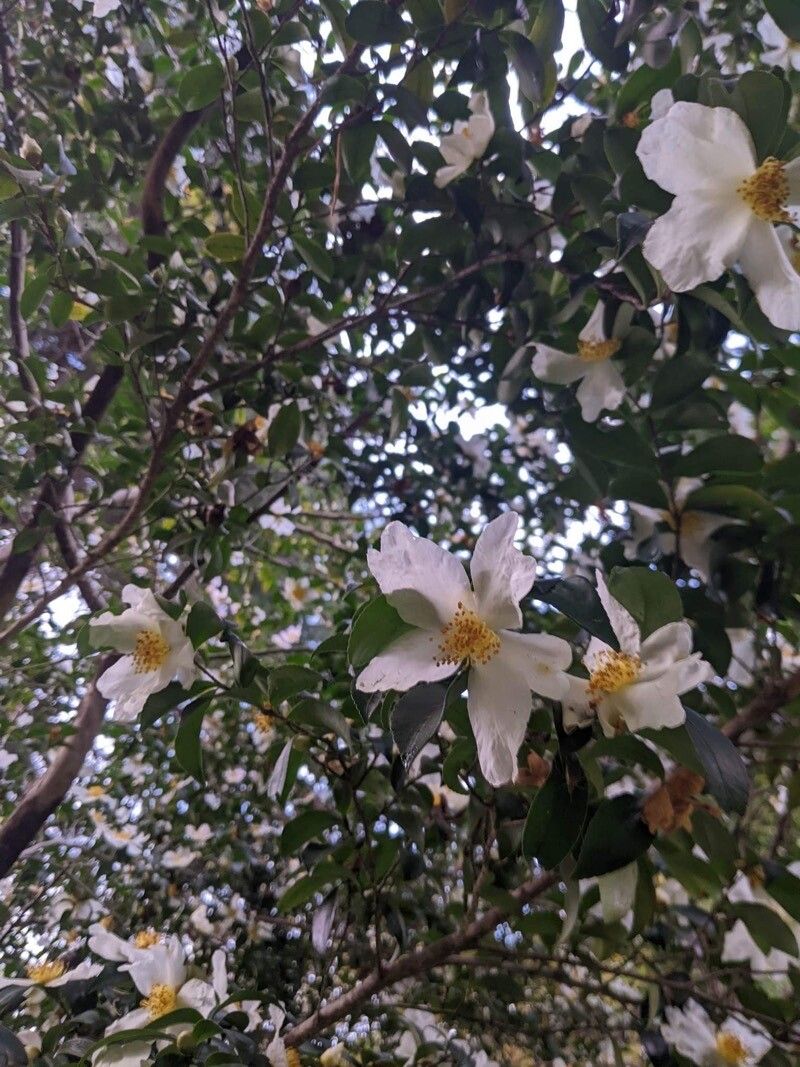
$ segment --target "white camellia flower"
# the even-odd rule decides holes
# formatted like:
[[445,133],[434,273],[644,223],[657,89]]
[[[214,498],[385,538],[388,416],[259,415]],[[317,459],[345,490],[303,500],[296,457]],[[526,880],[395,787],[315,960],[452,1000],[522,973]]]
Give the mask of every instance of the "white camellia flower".
[[129,972],[136,987],[143,997],[140,1006],[114,1022],[106,1031],[106,1036],[125,1030],[139,1029],[180,1008],[194,1008],[204,1017],[208,1017],[217,1004],[213,986],[199,979],[187,979],[183,948],[175,938],[162,944],[154,945],[148,952],[139,954],[137,958],[119,969]]
[[[737,919],[730,931],[726,932],[721,959],[725,962],[748,962],[757,979],[776,979],[780,983],[788,974],[790,965],[800,966],[800,923],[793,919],[771,895],[757,881],[754,885],[744,872],[739,872],[732,886],[727,892],[728,900],[733,903],[760,904],[775,912],[790,929],[798,944],[798,951],[793,955],[775,947],[765,953],[758,945],[742,919]],[[799,865],[793,864],[790,868],[790,873],[797,874]]]
[[122,600],[130,606],[118,616],[106,611],[90,624],[93,640],[98,645],[109,646],[125,654],[102,674],[98,682],[98,689],[103,696],[115,702],[114,718],[126,722],[134,720],[151,694],[164,688],[175,678],[186,688],[190,687],[197,674],[192,646],[180,623],[170,618],[159,605],[151,591],[129,584],[122,589]]
[[310,584],[307,578],[296,579],[289,577],[284,580],[281,587],[282,595],[294,610],[299,612],[307,610],[309,600],[313,595],[310,589]]
[[800,279],[785,253],[774,226],[791,221],[789,205],[800,203],[800,159],[785,164],[771,156],[758,165],[751,135],[741,118],[731,109],[679,101],[644,130],[636,150],[647,177],[676,197],[668,212],[653,223],[642,248],[646,259],[660,271],[669,288],[680,293],[712,281],[738,261],[754,292],[762,310],[774,325],[785,330],[800,330]]
[[765,14],[757,24],[757,33],[761,41],[767,47],[760,57],[763,64],[780,66],[787,70],[800,71],[800,42],[792,39],[783,32],[770,14]]
[[565,728],[569,730],[590,723],[596,714],[605,736],[614,736],[625,729],[634,732],[647,728],[670,728],[680,726],[685,720],[685,711],[679,697],[713,676],[713,669],[696,653],[692,653],[692,634],[690,626],[684,621],[668,623],[642,641],[638,625],[628,611],[610,594],[602,575],[597,573],[597,591],[621,649],[616,651],[596,637],[592,638],[583,661],[589,673],[589,679],[568,676],[570,692],[563,702]]
[[467,122],[460,120],[456,122],[452,133],[443,137],[440,146],[440,152],[447,165],[437,170],[434,179],[437,188],[443,188],[469,169],[472,163],[483,156],[495,131],[495,123],[489,107],[487,95],[484,91],[472,94],[469,105],[472,115]]
[[531,709],[531,691],[555,701],[566,695],[568,684],[565,672],[573,657],[566,641],[549,635],[517,633],[523,622],[519,601],[531,590],[537,562],[518,551],[513,544],[519,516],[509,511],[488,524],[477,541],[470,566],[472,584],[460,560],[431,541],[416,537],[402,522],[391,522],[383,531],[380,550],[369,550],[368,565],[386,598],[412,630],[396,639],[363,670],[355,683],[362,692],[406,691],[418,683],[441,681],[468,664],[468,708],[482,771],[492,785],[507,783],[516,773],[516,756],[524,738]]
[[682,1009],[670,1006],[665,1009],[667,1024],[662,1025],[661,1030],[666,1041],[697,1067],[751,1067],[759,1062],[771,1047],[772,1043],[766,1031],[756,1023],[744,1023],[733,1017],[728,1017],[719,1028],[715,1026],[704,1008],[691,998]]
[[190,865],[201,854],[185,847],[180,847],[175,849],[169,849],[164,852],[162,859],[162,866],[168,869],[183,869]]
[[4,748],[0,748],[0,774],[4,774],[6,770],[18,760],[18,755],[10,752]]
[[603,324],[606,305],[599,301],[579,335],[577,354],[570,354],[543,344],[537,344],[532,366],[535,376],[542,381],[555,384],[566,385],[579,381],[577,396],[583,419],[588,422],[596,421],[603,410],[616,410],[625,396],[625,384],[618,368],[611,358],[620,350],[620,339],[606,337]]
[[204,822],[199,826],[187,825],[185,828],[185,834],[187,838],[195,844],[202,845],[206,843],[214,836],[214,832],[208,823]]
[[114,962],[133,962],[143,954],[160,945],[171,944],[178,950],[181,944],[174,935],[165,936],[152,929],[141,930],[133,937],[127,940],[115,935],[100,922],[92,924],[89,928],[88,946],[91,951],[102,958]]
[[408,778],[416,784],[424,785],[432,794],[434,807],[443,807],[449,815],[457,816],[466,809],[471,799],[469,793],[459,793],[443,783],[440,771],[436,770],[430,771],[424,774],[420,773],[423,760],[438,760],[440,755],[438,746],[433,743],[428,743],[422,750],[408,771]]
[[[655,508],[633,502],[629,504],[634,521],[631,540],[625,544],[625,554],[628,559],[636,559],[638,546],[657,534],[659,551],[665,555],[673,555],[679,546],[681,559],[708,583],[711,575],[712,536],[723,526],[738,524],[735,519],[716,513],[687,508],[687,500],[693,492],[703,486],[702,480],[691,478],[678,478],[671,495],[672,507],[667,509]],[[656,532],[657,525],[664,525],[669,528]],[[663,487],[669,498],[669,486]]]
[[119,827],[111,825],[100,812],[92,810],[90,816],[100,834],[109,845],[115,848],[125,849],[130,857],[138,856],[149,840],[143,832],[137,832],[130,826]]
[[92,15],[96,18],[102,18],[113,11],[117,10],[121,5],[121,0],[94,0]]
[[57,988],[75,981],[85,981],[99,974],[103,969],[102,965],[94,964],[84,961],[74,968],[68,969],[66,963],[61,960],[46,960],[28,965],[26,969],[26,977],[12,977],[0,976],[0,988],[5,988],[11,986],[23,988],[37,987],[50,988]]

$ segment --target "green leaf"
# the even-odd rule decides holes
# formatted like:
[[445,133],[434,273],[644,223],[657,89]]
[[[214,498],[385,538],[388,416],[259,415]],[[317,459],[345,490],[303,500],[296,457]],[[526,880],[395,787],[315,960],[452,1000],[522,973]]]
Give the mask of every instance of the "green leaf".
[[348,645],[348,661],[355,668],[363,667],[394,640],[413,629],[410,625],[404,622],[396,611],[382,595],[367,603],[358,613],[354,619]]
[[767,874],[766,890],[787,912],[795,921],[800,921],[800,878],[793,874],[788,870],[771,863],[765,863]]
[[526,819],[522,837],[522,852],[526,859],[536,859],[546,870],[554,869],[569,853],[579,838],[586,819],[588,804],[588,784],[583,774],[572,787],[566,782],[562,761],[556,760],[547,780],[536,794]]
[[189,699],[189,693],[178,681],[172,681],[163,689],[150,695],[145,703],[140,716],[140,722],[143,727],[151,726],[164,715]]
[[653,385],[651,404],[651,409],[656,410],[674,404],[699,389],[703,382],[710,374],[714,366],[705,353],[688,352],[676,356],[665,363],[656,374]]
[[598,638],[616,650],[620,647],[595,588],[585,577],[573,576],[565,579],[561,578],[543,579],[535,582],[530,593],[533,599],[549,604],[568,617],[590,634]]
[[603,875],[622,868],[646,852],[655,839],[640,817],[640,800],[633,794],[623,794],[614,798],[601,801],[590,821],[580,850],[574,875],[578,878]]
[[436,734],[443,716],[447,690],[443,685],[422,683],[415,686],[402,695],[393,709],[391,717],[391,731],[404,763],[407,768],[431,738]]
[[607,460],[609,464],[656,470],[655,458],[651,444],[629,425],[625,425],[612,430],[602,430],[593,424],[585,422],[579,415],[569,414],[563,420],[569,436],[569,444],[579,457],[591,460]]
[[287,455],[295,446],[299,438],[301,423],[301,417],[299,407],[295,401],[282,404],[269,426],[267,436],[268,449],[272,456],[279,457]]
[[186,625],[186,633],[195,649],[222,630],[223,624],[212,607],[206,602],[198,601],[191,608]]
[[0,1061],[7,1067],[27,1067],[29,1062],[25,1048],[15,1034],[4,1025],[0,1025]]
[[800,41],[800,7],[795,0],[764,0],[764,5],[767,11],[773,18],[781,30],[793,41]]
[[268,688],[269,698],[273,705],[277,705],[303,692],[316,692],[322,680],[321,675],[315,671],[300,665],[288,664],[275,668],[270,674]]
[[69,317],[73,307],[74,301],[69,293],[61,291],[57,291],[53,296],[50,303],[50,320],[54,327],[59,328],[69,321]]
[[616,71],[622,71],[627,67],[629,55],[628,44],[615,45],[618,26],[610,12],[600,0],[578,0],[577,10],[582,37],[589,52],[606,67]]
[[732,916],[743,921],[762,952],[766,953],[775,948],[795,958],[798,954],[798,945],[794,933],[784,920],[769,906],[754,902],[740,902],[729,905]]
[[304,811],[285,825],[281,835],[280,850],[282,855],[292,855],[296,853],[310,840],[320,837],[325,830],[330,829],[338,824],[338,817],[328,811]]
[[232,232],[218,232],[207,237],[204,243],[206,251],[212,258],[225,263],[241,261],[246,250],[245,238],[240,234]]
[[665,574],[642,567],[614,567],[608,582],[609,591],[631,614],[639,626],[643,640],[668,623],[683,619],[683,610],[679,592],[674,584]]
[[294,244],[303,259],[311,270],[319,277],[326,281],[331,281],[335,272],[335,265],[332,257],[320,242],[310,239],[306,234],[295,233],[292,238]]
[[611,757],[623,764],[637,764],[657,778],[664,778],[664,767],[657,754],[637,736],[632,734],[623,734],[618,736],[598,739],[588,748],[581,750],[581,754],[585,752],[587,756],[592,758]]
[[617,119],[621,120],[624,115],[650,102],[653,96],[658,90],[671,87],[681,72],[681,61],[680,52],[675,48],[668,63],[656,68],[643,64],[626,80],[616,99],[615,112]]
[[509,57],[517,75],[520,89],[526,98],[537,108],[541,106],[543,99],[543,90],[545,75],[543,64],[535,44],[522,34],[510,31],[507,33]]
[[539,8],[530,33],[530,39],[543,55],[552,56],[561,45],[565,16],[563,0],[543,0]]
[[679,459],[674,470],[676,474],[689,477],[717,471],[739,471],[754,472],[760,470],[762,465],[761,450],[755,442],[747,438],[733,434],[725,434],[708,439],[694,449],[687,455]]
[[309,727],[320,734],[333,733],[341,737],[349,747],[352,741],[349,723],[342,713],[325,701],[310,697],[307,697],[298,702],[293,708],[289,716],[289,721]]
[[349,13],[345,22],[345,27],[348,34],[361,44],[374,45],[400,43],[406,40],[412,33],[412,27],[405,22],[398,13],[383,0],[361,0]]
[[791,94],[787,94],[785,84],[780,78],[764,70],[752,70],[744,73],[739,79],[731,96],[732,105],[744,119],[752,136],[759,161],[777,151],[785,132]]
[[221,93],[224,85],[225,79],[224,69],[218,61],[203,64],[188,71],[182,78],[178,88],[178,97],[185,110],[198,110],[217,100]]
[[691,709],[686,710],[686,728],[701,766],[707,789],[724,810],[743,814],[747,806],[750,786],[748,772],[740,754],[732,742],[703,716]]
[[208,697],[201,697],[194,701],[183,711],[175,740],[175,756],[177,761],[186,772],[200,782],[204,782],[203,757],[200,736],[203,720],[209,704]]
[[27,321],[36,312],[50,284],[50,280],[47,274],[39,274],[30,279],[26,284],[20,299],[20,310],[23,316]]

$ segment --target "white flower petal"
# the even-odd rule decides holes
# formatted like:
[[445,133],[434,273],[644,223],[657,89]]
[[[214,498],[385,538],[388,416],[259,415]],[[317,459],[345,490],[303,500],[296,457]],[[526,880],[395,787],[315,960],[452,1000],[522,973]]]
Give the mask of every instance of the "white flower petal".
[[518,602],[530,592],[536,573],[536,561],[514,547],[514,536],[519,524],[519,515],[510,511],[493,520],[484,528],[477,541],[470,566],[471,575],[479,616],[492,630],[513,629],[522,626],[522,614]]
[[739,255],[741,268],[756,296],[759,306],[769,320],[778,328],[791,331],[800,331],[800,277],[787,256],[775,229],[771,224],[754,219],[751,223]]
[[434,178],[434,183],[438,189],[444,188],[467,170],[470,164],[470,160],[462,159],[460,162],[439,168],[436,172]]
[[143,630],[153,629],[152,618],[140,610],[127,609],[117,616],[111,612],[104,612],[96,619],[89,621],[92,643],[96,646],[109,646],[121,652],[134,652],[137,636]]
[[677,196],[666,214],[656,219],[646,236],[643,247],[645,258],[660,271],[667,285],[673,290],[679,292],[690,290],[703,283],[715,280],[739,258],[753,215],[739,196],[725,197],[706,191]]
[[576,354],[571,354],[540,344],[536,348],[532,363],[533,374],[542,381],[550,383],[564,385],[569,384],[583,377],[587,372],[589,365]]
[[596,304],[586,324],[579,333],[579,339],[585,341],[602,341],[607,340],[606,334],[604,329],[605,309],[605,304],[600,299]]
[[[640,651],[640,633],[638,625],[633,617],[622,604],[617,601],[610,593],[602,573],[598,570],[596,574],[597,592],[615,635],[619,642],[621,651],[631,655],[638,655]],[[590,652],[592,647],[590,643]]]
[[205,1017],[209,1016],[216,1005],[216,998],[214,990],[210,984],[198,979],[191,979],[180,988],[178,998],[181,1006],[193,1008]]
[[100,677],[97,684],[98,690],[106,699],[115,701],[114,718],[119,721],[132,721],[137,717],[150,694],[164,687],[166,683],[161,682],[160,671],[136,673],[132,657],[124,656],[109,667]]
[[531,691],[548,699],[560,700],[567,695],[569,688],[566,672],[572,662],[572,650],[570,645],[562,639],[548,634],[521,634],[504,630],[500,635],[501,647],[497,657],[511,670],[523,677]]
[[623,721],[629,731],[636,732],[648,728],[652,729],[673,728],[685,722],[685,711],[677,695],[677,689],[679,673],[674,667],[657,678],[641,682],[636,682],[604,697],[598,705],[598,718],[606,736],[614,736],[618,731],[619,720]]
[[514,777],[517,769],[517,754],[524,739],[532,705],[531,691],[526,679],[510,667],[502,655],[496,655],[490,662],[470,668],[468,684],[468,711],[476,742],[480,766],[485,778],[493,786],[503,785]]
[[686,1056],[692,1063],[703,1064],[708,1057],[716,1052],[715,1030],[709,1016],[697,1002],[689,1000],[682,1010],[669,1006],[664,1010],[669,1023],[662,1026],[662,1035],[681,1055]]
[[381,590],[407,623],[429,629],[438,629],[450,622],[457,611],[459,600],[471,606],[472,590],[464,567],[457,558],[428,539],[417,537],[402,523],[394,521],[388,524],[381,535],[380,550],[370,550],[367,557],[368,565]]
[[437,632],[428,630],[417,630],[403,635],[393,642],[370,662],[357,678],[356,685],[361,692],[385,692],[389,690],[406,691],[418,683],[439,681],[452,675],[457,667],[451,663],[437,665],[436,661],[439,645]]
[[756,159],[751,136],[740,116],[731,109],[677,101],[663,117],[655,120],[643,131],[636,150],[646,175],[669,193],[695,195],[700,191],[711,192],[711,200],[719,192],[735,191],[739,183],[756,171]]
[[587,679],[567,675],[568,690],[562,701],[563,724],[566,731],[570,732],[574,729],[590,725],[595,717],[595,711],[591,702]]
[[648,668],[658,668],[665,667],[691,654],[693,642],[691,627],[684,621],[667,623],[655,631],[642,642],[641,649],[641,657]]
[[582,417],[586,422],[594,422],[603,410],[613,411],[620,406],[625,395],[626,389],[624,381],[617,368],[611,360],[589,364],[589,368],[577,390],[577,399],[580,405]]

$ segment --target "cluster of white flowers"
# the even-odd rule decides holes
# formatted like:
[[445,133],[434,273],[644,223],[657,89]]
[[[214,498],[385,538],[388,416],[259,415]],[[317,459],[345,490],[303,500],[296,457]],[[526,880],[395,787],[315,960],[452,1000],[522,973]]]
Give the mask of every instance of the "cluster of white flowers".
[[518,602],[531,591],[537,564],[513,546],[519,516],[509,511],[487,525],[477,541],[471,563],[471,582],[458,559],[429,540],[418,538],[404,525],[394,521],[383,530],[380,550],[370,550],[368,564],[384,596],[412,629],[390,643],[359,675],[356,686],[363,691],[407,690],[419,682],[438,682],[467,667],[468,709],[482,771],[488,782],[499,786],[514,777],[532,706],[532,693],[563,703],[565,727],[571,729],[597,718],[605,734],[681,725],[686,716],[679,697],[712,676],[711,668],[692,648],[692,632],[686,621],[669,623],[642,641],[638,626],[628,611],[610,595],[602,575],[598,574],[598,592],[620,646],[618,651],[593,637],[584,660],[589,678],[568,675],[573,653],[568,642],[548,634],[519,634],[523,619]]

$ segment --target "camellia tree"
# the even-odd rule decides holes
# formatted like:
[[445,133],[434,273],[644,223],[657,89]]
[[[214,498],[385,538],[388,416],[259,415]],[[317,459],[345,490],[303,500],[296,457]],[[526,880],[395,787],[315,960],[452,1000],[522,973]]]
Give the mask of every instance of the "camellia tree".
[[789,1067],[800,1062],[800,601],[800,349],[800,5],[794,0],[158,0],[12,0],[0,9],[2,285],[0,595],[0,1064],[216,1065],[668,1065]]

